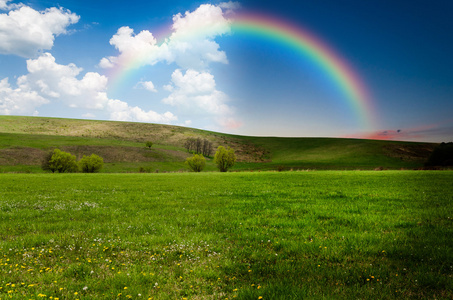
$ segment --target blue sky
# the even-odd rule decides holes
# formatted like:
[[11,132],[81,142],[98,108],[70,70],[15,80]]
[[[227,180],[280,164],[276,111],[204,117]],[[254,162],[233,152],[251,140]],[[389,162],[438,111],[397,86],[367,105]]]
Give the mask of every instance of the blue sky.
[[[214,1],[96,1],[74,0],[22,1],[0,0],[0,114],[45,116],[160,123],[179,125],[243,135],[321,137],[351,137],[440,142],[453,141],[453,21],[451,17],[453,1],[333,1],[240,1],[236,2]],[[325,71],[308,58],[273,40],[232,31],[228,22],[234,15],[252,13],[270,16],[311,32],[326,43],[355,70],[371,95],[376,122],[372,128],[365,128],[354,110],[328,77]],[[207,23],[209,30],[192,37],[183,32]],[[140,63],[129,69],[131,60],[142,56]],[[127,76],[116,76],[116,70],[127,70]],[[164,33],[167,40],[156,40]]]

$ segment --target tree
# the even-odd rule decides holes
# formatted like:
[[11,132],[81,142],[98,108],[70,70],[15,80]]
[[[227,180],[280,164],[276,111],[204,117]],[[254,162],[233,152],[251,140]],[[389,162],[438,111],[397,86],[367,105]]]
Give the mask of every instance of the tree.
[[150,150],[153,145],[153,142],[149,141],[146,142],[146,148],[147,146]]
[[103,168],[103,164],[104,164],[103,158],[95,154],[90,155],[92,156],[86,156],[84,155],[80,160],[78,164],[79,164],[79,168],[82,172],[87,173],[93,173],[97,172],[101,169]]
[[215,152],[214,160],[218,167],[220,171],[221,172],[225,172],[235,164],[236,160],[236,156],[234,152],[234,150],[229,147],[226,150],[223,146],[219,146],[216,153]]
[[207,157],[211,155],[212,151],[212,143],[206,139],[196,138],[190,138],[185,141],[184,146],[187,150],[189,152],[191,152],[197,154],[201,154],[205,157]]
[[189,138],[185,141],[184,146],[187,150],[188,152],[193,151],[195,143],[195,139],[193,138]]
[[188,164],[190,169],[195,172],[201,172],[204,168],[206,163],[206,159],[202,156],[204,155],[195,154],[191,157],[186,159],[186,164]]
[[206,139],[204,139],[203,142],[202,152],[203,156],[207,157],[211,155],[212,151],[212,143]]
[[58,149],[54,149],[52,153],[52,155],[48,163],[48,169],[52,171],[53,172],[57,171],[59,173],[72,172],[76,172],[77,170],[77,165],[76,158],[75,156],[70,154],[70,153],[65,152]]

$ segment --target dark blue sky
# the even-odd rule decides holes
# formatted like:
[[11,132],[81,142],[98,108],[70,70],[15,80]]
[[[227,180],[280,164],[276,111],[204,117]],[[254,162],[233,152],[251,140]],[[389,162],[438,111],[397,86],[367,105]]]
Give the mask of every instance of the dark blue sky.
[[[34,0],[21,2],[0,0],[0,43],[13,46],[0,49],[0,113],[68,117],[160,122],[249,135],[357,137],[444,142],[453,141],[453,31],[453,1],[239,1],[241,8],[234,7],[236,12],[248,12],[268,15],[308,30],[324,41],[355,70],[371,94],[377,121],[373,128],[363,128],[352,110],[324,77],[325,72],[306,58],[274,41],[238,33],[220,32],[210,39],[212,45],[188,41],[192,56],[185,57],[181,52],[169,52],[159,60],[137,68],[113,87],[112,71],[100,64],[101,59],[124,56],[129,53],[127,35],[119,36],[118,29],[127,25],[134,32],[128,37],[135,38],[143,29],[155,35],[172,27],[174,15],[181,13],[181,17],[189,19],[187,12],[198,20],[202,17],[200,6],[212,3],[211,15],[222,1],[95,1],[75,0],[45,1]],[[80,18],[64,25],[65,32],[53,33],[54,44],[46,47],[27,41],[27,29],[13,28],[12,15],[25,7],[41,13],[52,7],[61,8],[60,12],[68,17],[69,11]],[[39,71],[31,72],[26,60],[40,66]],[[207,86],[204,90],[189,91],[191,86]],[[204,60],[202,65],[194,65],[195,56]],[[80,69],[76,74],[70,72],[70,64]],[[118,35],[117,44],[111,42],[113,35]],[[214,42],[219,48],[209,50]],[[20,109],[21,104],[34,109]],[[91,106],[86,98],[94,97]],[[203,47],[212,52],[202,53]]]

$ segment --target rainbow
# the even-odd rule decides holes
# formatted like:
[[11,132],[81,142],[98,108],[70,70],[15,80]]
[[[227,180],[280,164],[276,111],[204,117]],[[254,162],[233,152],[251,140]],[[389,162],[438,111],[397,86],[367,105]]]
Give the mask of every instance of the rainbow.
[[[323,72],[343,95],[348,104],[357,116],[363,128],[367,130],[373,129],[376,123],[376,118],[373,112],[375,111],[369,94],[365,85],[359,76],[345,60],[330,46],[324,42],[317,36],[301,27],[287,22],[281,19],[274,18],[267,15],[250,14],[236,15],[231,21],[231,26],[232,32],[247,34],[260,37],[271,40],[284,47],[290,47],[308,59]],[[133,60],[120,62],[119,66],[109,77],[116,85],[133,73],[136,68],[140,66],[142,58],[136,56]],[[194,36],[202,35],[206,29],[201,27],[186,35]],[[169,38],[172,32],[167,30],[164,42]]]

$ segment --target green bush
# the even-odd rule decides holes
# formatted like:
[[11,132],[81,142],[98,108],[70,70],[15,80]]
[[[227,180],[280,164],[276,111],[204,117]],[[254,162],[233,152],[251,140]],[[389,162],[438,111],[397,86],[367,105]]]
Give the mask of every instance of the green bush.
[[150,150],[153,145],[153,142],[149,141],[146,142],[146,148],[147,146]]
[[203,155],[196,154],[191,157],[186,159],[186,164],[188,164],[190,169],[195,172],[201,172],[204,168],[206,163],[206,159],[203,156]]
[[214,160],[217,165],[218,169],[219,167],[220,172],[225,172],[229,169],[235,164],[236,160],[236,156],[234,152],[234,150],[229,147],[226,150],[223,146],[219,146],[216,153],[215,152]]
[[61,173],[68,173],[77,172],[77,166],[76,157],[69,153],[62,151],[58,149],[54,149],[52,153],[51,151],[45,158],[42,164],[42,169],[51,171],[52,173],[56,172]]
[[85,156],[85,154],[79,162],[79,169],[84,173],[93,173],[97,172],[101,169],[103,168],[103,158],[95,154],[90,155],[92,156]]

